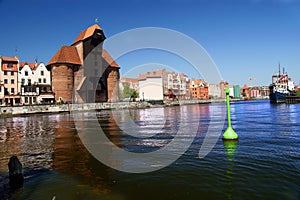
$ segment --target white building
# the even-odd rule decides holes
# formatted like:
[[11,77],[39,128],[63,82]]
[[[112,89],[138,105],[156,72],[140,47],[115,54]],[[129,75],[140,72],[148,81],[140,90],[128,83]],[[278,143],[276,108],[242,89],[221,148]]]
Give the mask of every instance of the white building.
[[163,84],[162,76],[154,76],[150,77],[150,76],[144,79],[140,79],[138,83],[139,85],[139,98],[145,100],[163,100],[164,95],[163,91],[163,87],[162,82]]
[[19,90],[21,94],[22,103],[26,105],[27,104],[34,104],[47,103],[54,102],[54,96],[51,87],[51,76],[50,71],[48,71],[44,64],[45,63],[36,64],[38,63],[20,63],[19,74],[18,78],[19,86]]

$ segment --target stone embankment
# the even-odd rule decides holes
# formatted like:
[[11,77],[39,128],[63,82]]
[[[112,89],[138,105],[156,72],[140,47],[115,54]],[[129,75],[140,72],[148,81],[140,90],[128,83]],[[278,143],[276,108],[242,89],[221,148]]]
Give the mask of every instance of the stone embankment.
[[191,100],[169,101],[163,101],[141,102],[127,102],[105,103],[96,103],[74,104],[62,104],[40,105],[32,105],[16,106],[10,107],[12,106],[6,106],[0,107],[0,117],[7,117],[15,115],[41,114],[42,113],[56,113],[63,112],[82,111],[99,110],[120,109],[130,109],[147,108],[158,107],[173,106],[193,104],[213,103],[224,102],[223,98],[218,100]]

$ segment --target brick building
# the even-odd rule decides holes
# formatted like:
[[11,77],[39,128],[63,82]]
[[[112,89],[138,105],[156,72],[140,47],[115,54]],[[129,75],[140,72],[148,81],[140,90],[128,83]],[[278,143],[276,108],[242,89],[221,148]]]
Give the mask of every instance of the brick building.
[[189,85],[190,95],[191,95],[191,99],[197,100],[202,99],[209,99],[208,83],[207,83],[203,80],[202,79],[198,79],[192,78],[192,80]]
[[119,71],[120,67],[118,65],[109,54],[109,53],[102,48],[102,45],[105,39],[105,36],[102,29],[96,24],[95,24],[80,33],[71,46],[62,46],[51,59],[47,65],[47,68],[51,71],[52,87],[53,91],[55,94],[55,100],[58,101],[79,103],[92,102],[111,102],[118,101],[119,93],[119,89],[118,85],[119,81]]

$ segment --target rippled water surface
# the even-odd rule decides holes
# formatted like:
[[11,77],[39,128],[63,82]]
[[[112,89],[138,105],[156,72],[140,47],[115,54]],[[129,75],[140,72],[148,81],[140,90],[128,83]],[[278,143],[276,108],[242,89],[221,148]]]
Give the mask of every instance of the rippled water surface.
[[[93,111],[84,113],[41,115],[34,115],[0,119],[0,199],[57,199],[176,199],[300,199],[300,104],[284,105],[272,105],[267,101],[248,101],[231,103],[232,125],[239,136],[239,143],[224,143],[220,137],[226,126],[219,116],[224,114],[225,104],[207,104],[180,106],[176,107],[110,111]],[[92,156],[83,144],[79,136],[76,124],[78,119],[84,121],[95,120],[90,116],[95,116],[108,138],[118,147],[130,152],[143,153],[155,152],[171,144],[180,128],[188,123],[179,139],[183,142],[191,138],[193,142],[185,153],[169,166],[152,172],[138,174],[121,172],[104,165]],[[22,188],[13,191],[9,184],[7,162],[12,155],[17,155],[23,165],[24,171],[24,182]],[[216,137],[216,143],[211,150],[205,157],[200,159],[198,153],[210,129],[211,142]],[[135,165],[135,162],[127,162],[120,160],[120,165]],[[178,153],[179,146],[173,147],[174,153]],[[217,127],[221,124],[221,132]]]

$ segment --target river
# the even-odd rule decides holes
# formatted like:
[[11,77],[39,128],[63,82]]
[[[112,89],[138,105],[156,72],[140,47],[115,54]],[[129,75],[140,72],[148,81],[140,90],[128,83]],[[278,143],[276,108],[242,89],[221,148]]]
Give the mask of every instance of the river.
[[[127,199],[233,199],[284,199],[291,200],[300,199],[300,104],[287,104],[273,105],[266,101],[246,101],[231,103],[231,116],[232,126],[239,136],[239,142],[222,142],[222,133],[226,128],[226,122],[219,116],[225,114],[225,104],[208,104],[186,105],[162,108],[154,108],[130,110],[109,110],[85,112],[22,116],[0,119],[0,199]],[[151,172],[143,173],[132,173],[121,171],[102,164],[85,144],[84,139],[78,134],[91,129],[79,127],[79,121],[95,122],[95,116],[97,122],[111,143],[117,148],[145,156],[145,161],[148,153],[157,152],[167,146],[171,147],[168,153],[174,153],[179,158],[169,164],[164,164],[164,158],[168,159],[167,154],[157,154],[161,165],[149,165]],[[23,165],[24,177],[23,187],[13,190],[9,187],[8,169],[7,164],[11,155],[17,155]],[[199,152],[210,131],[215,131],[210,140],[212,146],[204,157],[199,157]],[[116,161],[116,166],[131,169],[139,165],[139,161],[120,159]],[[179,129],[183,130],[177,144],[173,144]],[[213,122],[216,115],[219,121],[220,131]],[[186,141],[192,141],[181,154],[179,150],[186,146]],[[141,135],[128,135],[128,132]],[[98,143],[103,147],[107,144]]]

